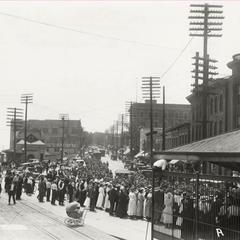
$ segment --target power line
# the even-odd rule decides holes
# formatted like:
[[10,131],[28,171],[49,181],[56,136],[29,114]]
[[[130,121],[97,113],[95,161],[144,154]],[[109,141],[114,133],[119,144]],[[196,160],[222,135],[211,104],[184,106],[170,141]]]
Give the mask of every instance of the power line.
[[117,41],[124,42],[132,44],[136,44],[153,47],[166,48],[166,46],[157,45],[157,44],[148,43],[140,42],[141,41],[122,39],[117,37],[104,35],[105,34],[96,33],[78,29],[63,26],[45,22],[20,16],[2,12],[0,12],[0,15],[6,16],[17,19],[25,21],[39,24],[50,27],[63,30],[70,31],[82,34],[87,35],[94,37],[100,38]]
[[185,46],[177,56],[175,59],[170,65],[164,73],[162,74],[160,78],[163,79],[163,78],[174,66],[178,60],[182,55],[185,51],[192,41],[194,37],[192,37],[187,43]]

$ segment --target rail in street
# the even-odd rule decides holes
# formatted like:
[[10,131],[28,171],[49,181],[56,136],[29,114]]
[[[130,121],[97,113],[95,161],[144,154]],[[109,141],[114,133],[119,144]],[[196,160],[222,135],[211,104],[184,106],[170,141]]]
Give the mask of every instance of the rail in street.
[[90,226],[85,225],[84,227],[72,228],[67,227],[64,223],[64,218],[54,214],[51,212],[32,203],[25,200],[17,201],[17,205],[7,205],[7,194],[2,194],[0,201],[0,211],[1,215],[0,220],[0,226],[1,240],[28,240],[32,239],[36,240],[40,239],[49,240],[55,239],[56,240],[68,239],[95,240],[115,240],[117,239]]

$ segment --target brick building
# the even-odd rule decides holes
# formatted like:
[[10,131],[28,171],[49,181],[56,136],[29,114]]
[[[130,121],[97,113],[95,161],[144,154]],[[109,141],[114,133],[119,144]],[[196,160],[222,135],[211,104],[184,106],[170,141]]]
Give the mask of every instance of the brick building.
[[[232,75],[228,77],[215,79],[210,79],[207,86],[207,137],[210,137],[226,132],[236,129],[240,127],[240,54],[233,55],[233,60],[226,65],[232,70]],[[199,85],[194,87],[191,95],[186,98],[191,103],[191,141],[196,141],[202,139],[202,125],[201,123],[203,115],[202,96],[202,92],[201,85]]]
[[[63,129],[63,124],[62,120],[28,120],[27,139],[28,158],[44,158],[48,158],[47,159],[52,157],[56,159],[60,157],[62,143]],[[64,151],[65,155],[74,154],[79,152],[82,146],[83,136],[83,129],[80,120],[64,120]],[[24,140],[24,129],[17,132],[16,140],[17,144],[17,151],[24,153],[23,149],[24,145],[23,138]],[[13,133],[11,128],[10,141],[10,149],[14,148],[13,147]],[[20,159],[23,160],[23,153]]]
[[[150,128],[150,104],[148,100],[144,103],[132,103],[132,130],[133,134],[132,138],[133,142],[133,148],[136,154],[139,150],[140,142],[140,129]],[[165,123],[166,129],[170,128],[185,122],[189,121],[190,115],[191,106],[186,104],[165,104]],[[163,104],[159,104],[155,101],[153,104],[153,128],[162,128],[162,118]]]

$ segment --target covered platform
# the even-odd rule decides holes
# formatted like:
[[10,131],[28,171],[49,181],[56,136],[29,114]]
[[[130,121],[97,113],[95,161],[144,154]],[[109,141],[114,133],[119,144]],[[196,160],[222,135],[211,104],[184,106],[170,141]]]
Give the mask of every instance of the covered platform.
[[[184,240],[192,239],[196,240],[203,239],[219,239],[216,230],[220,228],[226,240],[240,240],[240,177],[233,176],[232,171],[240,171],[240,130],[230,132],[206,139],[175,148],[160,152],[154,153],[155,166],[153,169],[154,176],[153,181],[154,190],[153,201],[153,233],[154,239],[179,239]],[[210,163],[229,169],[227,176],[220,175],[202,171],[201,165],[207,165]],[[171,166],[180,162],[187,164],[198,164],[199,168],[189,172],[177,170],[172,170]],[[239,209],[233,213],[233,209]]]
[[234,131],[219,135],[199,141],[175,148],[160,152],[154,154],[154,160],[164,159],[168,161],[175,160],[190,161],[194,162],[195,161],[215,163],[215,164],[232,169],[233,170],[240,171],[240,130]]

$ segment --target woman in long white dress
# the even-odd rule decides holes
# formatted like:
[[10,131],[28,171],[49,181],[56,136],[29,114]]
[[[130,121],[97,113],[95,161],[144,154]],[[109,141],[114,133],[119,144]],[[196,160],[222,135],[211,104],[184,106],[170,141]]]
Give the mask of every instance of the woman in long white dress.
[[134,190],[134,188],[131,188],[129,193],[129,197],[128,212],[127,212],[129,217],[132,218],[136,217],[137,207],[137,198],[136,194]]
[[169,192],[165,195],[164,199],[164,203],[165,207],[162,214],[162,219],[163,223],[167,226],[165,227],[170,227],[173,222],[173,196],[171,192]]
[[110,208],[110,204],[108,192],[110,191],[111,187],[111,186],[108,182],[106,190],[106,194],[104,206],[105,211],[107,211],[108,212]]
[[104,189],[102,184],[100,184],[99,191],[98,199],[97,202],[96,206],[97,208],[102,209],[103,202],[105,193],[104,194]]

